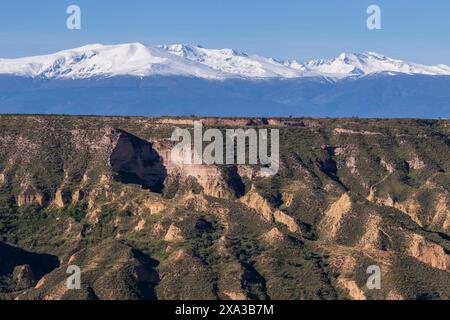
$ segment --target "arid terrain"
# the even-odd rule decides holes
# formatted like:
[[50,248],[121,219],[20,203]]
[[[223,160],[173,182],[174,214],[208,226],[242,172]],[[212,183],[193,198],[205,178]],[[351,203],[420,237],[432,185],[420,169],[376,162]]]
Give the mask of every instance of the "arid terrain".
[[[280,130],[280,170],[275,176],[264,176],[255,165],[183,165],[171,163],[169,155],[174,143],[169,139],[175,127],[192,128],[193,118],[92,117],[87,116],[0,116],[0,299],[373,299],[450,299],[450,120],[302,119],[244,119],[202,118],[204,128],[276,128]],[[68,290],[66,269],[71,265],[81,267],[81,290]],[[381,270],[381,289],[367,289],[367,267],[377,265]]]

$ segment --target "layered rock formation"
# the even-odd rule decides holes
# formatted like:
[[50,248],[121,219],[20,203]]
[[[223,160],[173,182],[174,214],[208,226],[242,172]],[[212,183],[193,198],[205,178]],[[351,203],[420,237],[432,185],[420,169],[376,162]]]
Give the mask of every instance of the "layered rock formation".
[[[204,119],[204,125],[224,128],[235,127],[276,128],[280,130],[280,171],[274,176],[262,176],[258,167],[251,165],[185,165],[172,162],[170,151],[175,143],[169,139],[176,126],[189,129],[195,119],[35,116],[0,116],[0,242],[0,257],[0,298],[7,299],[390,299],[450,298],[450,267],[449,253],[450,201],[450,164],[449,121],[345,119]],[[74,293],[65,286],[67,267],[73,264],[81,267],[83,289]],[[380,266],[382,285],[381,290],[371,290],[366,286],[368,266]]]

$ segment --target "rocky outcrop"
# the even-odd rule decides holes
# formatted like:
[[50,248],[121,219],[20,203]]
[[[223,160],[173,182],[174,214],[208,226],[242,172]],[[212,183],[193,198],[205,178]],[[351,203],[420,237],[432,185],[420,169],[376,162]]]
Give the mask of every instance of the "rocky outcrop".
[[282,200],[285,207],[290,207],[292,204],[294,200],[294,194],[289,192],[283,192],[282,195]]
[[143,205],[147,208],[149,209],[151,214],[158,214],[162,212],[167,208],[165,204],[161,202],[148,199],[150,200],[146,200]]
[[79,189],[80,190],[75,190],[72,194],[72,204],[75,204],[84,199],[85,195],[85,192],[83,190]]
[[404,297],[400,294],[397,292],[393,290],[392,290],[388,292],[386,299],[389,300],[404,300]]
[[253,181],[258,178],[269,177],[270,175],[264,171],[261,170],[258,166],[242,165],[238,165],[237,168],[237,172],[240,177],[250,179],[248,180]]
[[186,208],[194,210],[200,212],[204,212],[208,211],[212,208],[211,207],[209,202],[203,194],[195,194],[191,192],[182,197],[183,203]]
[[246,195],[240,198],[240,202],[261,214],[264,219],[269,222],[273,222],[274,220],[272,207],[270,203],[259,194],[255,188],[252,188]]
[[419,170],[423,169],[425,167],[425,163],[417,156],[416,156],[411,159],[412,160],[407,161],[407,163],[410,169]]
[[415,222],[419,225],[422,226],[423,224],[421,220],[419,219],[419,215],[422,208],[420,204],[417,200],[413,199],[409,199],[403,202],[396,202],[392,201],[393,205],[391,206],[401,211],[406,214]]
[[419,202],[413,198],[410,198],[402,202],[398,202],[388,195],[383,197],[378,197],[376,194],[376,189],[372,186],[366,199],[374,203],[382,206],[386,206],[394,208],[404,213],[410,217],[414,222],[423,227],[423,224],[419,217],[420,211],[421,213],[422,208]]
[[225,174],[229,175],[232,172],[223,172],[226,170],[214,165],[184,165],[174,170],[181,178],[181,180],[191,177],[195,179],[202,189],[202,193],[207,196],[225,199],[233,199],[239,197],[242,192],[242,182],[240,182],[240,177],[236,174],[226,177]]
[[55,196],[55,198],[53,202],[57,207],[62,208],[67,204],[67,199],[65,199],[61,190],[57,190]]
[[223,293],[225,297],[234,300],[249,300],[246,292],[243,288],[245,270],[243,266],[239,262],[235,261],[231,261],[225,265],[223,269],[223,273],[219,279],[219,283],[218,284],[220,289]]
[[340,228],[343,218],[350,212],[352,207],[351,200],[348,194],[345,193],[327,209],[321,222],[320,223],[321,237],[324,239],[333,239],[337,234]]
[[240,199],[241,203],[261,214],[264,219],[268,222],[277,222],[286,225],[290,232],[296,233],[301,231],[294,218],[291,217],[285,213],[280,210],[274,209],[268,200],[264,198],[259,194],[255,188],[252,188],[247,194]]
[[[172,149],[174,145],[173,141],[159,140],[155,142],[154,146],[162,158],[168,174],[168,182],[173,182],[178,188],[176,193],[191,192],[192,188],[186,190],[183,186],[190,185],[192,180],[196,182],[199,186],[203,195],[217,198],[228,199],[233,199],[238,198],[243,194],[244,188],[237,166],[209,165],[202,164],[184,163],[177,158],[172,159]],[[169,187],[166,182],[166,187]]]
[[137,224],[134,228],[135,229],[133,230],[138,232],[144,229],[146,222],[144,219],[140,219]]
[[169,228],[164,238],[165,241],[172,242],[184,241],[182,230],[174,225],[173,223]]
[[373,136],[383,135],[383,134],[379,132],[365,131],[367,130],[357,131],[349,129],[341,128],[335,128],[334,131],[335,134],[341,134],[354,135]]
[[432,218],[431,226],[435,227],[436,228],[442,228],[445,232],[450,233],[450,213],[449,204],[450,198],[448,194],[444,194],[439,196],[435,205],[434,211],[435,213],[433,217]]
[[300,232],[300,228],[296,222],[295,219],[283,212],[279,210],[276,210],[273,215],[275,221],[279,223],[283,224],[287,227],[289,231],[294,233],[298,233]]
[[[221,175],[216,172],[212,173],[211,171],[205,175],[199,170],[198,174],[194,175],[200,185],[202,186],[204,194],[212,197],[229,199],[235,196],[224,181],[220,179],[216,179]],[[211,170],[214,171],[216,170]]]
[[340,277],[338,280],[338,284],[342,287],[348,291],[349,297],[353,300],[366,300],[366,297],[363,291],[360,289],[355,281],[345,278]]
[[384,249],[380,245],[380,239],[381,233],[380,226],[382,218],[377,215],[370,214],[365,224],[364,233],[359,241],[358,246],[364,249]]
[[450,255],[445,252],[444,248],[427,240],[423,236],[416,234],[413,235],[408,238],[409,243],[408,254],[422,262],[427,264],[434,268],[444,270],[450,272]]
[[224,293],[229,299],[237,301],[248,300],[247,295],[245,293],[241,292],[226,292],[228,291],[224,292]]
[[48,200],[49,200],[47,195],[42,193],[30,191],[26,191],[18,196],[17,201],[18,206],[21,207],[23,206],[36,204],[42,207],[46,206],[48,204]]
[[278,228],[275,227],[273,228],[262,236],[263,241],[264,241],[269,244],[274,245],[278,244],[284,240],[285,238],[283,234]]
[[13,278],[16,283],[19,287],[25,288],[33,286],[36,282],[36,276],[35,276],[31,266],[28,264],[23,264],[25,265],[16,266],[13,271]]
[[380,163],[386,170],[389,174],[393,173],[395,170],[394,164],[393,166],[392,164],[387,162],[386,160],[382,159],[381,159]]

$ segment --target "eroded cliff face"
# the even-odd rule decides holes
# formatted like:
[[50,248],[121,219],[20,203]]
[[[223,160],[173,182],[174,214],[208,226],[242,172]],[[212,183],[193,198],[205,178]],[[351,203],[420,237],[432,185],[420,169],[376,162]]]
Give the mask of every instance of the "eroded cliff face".
[[232,199],[239,198],[244,192],[245,186],[243,185],[241,176],[237,172],[237,166],[227,166],[188,164],[181,163],[176,159],[172,159],[171,151],[175,143],[166,139],[157,139],[155,142],[155,148],[160,155],[167,170],[168,178],[165,183],[166,192],[170,190],[171,196],[175,194],[189,194],[194,189],[198,192],[211,197],[227,199]]
[[117,173],[117,178],[120,182],[125,183],[141,185],[143,188],[148,189],[154,192],[161,192],[163,188],[167,173],[166,167],[162,164],[162,159],[159,154],[155,151],[151,143],[126,132],[118,131],[119,137],[111,154],[110,159],[110,164],[114,172]]
[[[0,259],[0,299],[131,299],[148,298],[171,299],[382,299],[450,298],[449,239],[450,176],[449,121],[412,120],[204,119],[204,126],[272,127],[280,130],[280,172],[274,176],[262,176],[258,167],[247,165],[226,166],[177,164],[169,157],[173,143],[169,137],[176,126],[190,128],[194,119],[88,117],[0,116],[0,240],[18,257],[6,266]],[[76,263],[87,278],[87,286],[75,293],[67,289],[65,268]],[[367,266],[376,265],[381,268],[382,286],[380,290],[367,289]]]

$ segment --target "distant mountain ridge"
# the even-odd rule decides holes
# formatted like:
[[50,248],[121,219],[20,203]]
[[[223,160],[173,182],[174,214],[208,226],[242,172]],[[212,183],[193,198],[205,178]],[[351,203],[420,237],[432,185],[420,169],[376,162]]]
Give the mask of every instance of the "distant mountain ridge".
[[187,76],[208,79],[250,78],[295,78],[315,76],[322,76],[336,78],[367,75],[377,73],[390,73],[434,75],[450,75],[450,67],[445,65],[427,66],[390,58],[378,53],[368,52],[359,54],[343,53],[334,59],[324,60],[313,60],[306,62],[295,60],[282,61],[257,55],[250,55],[231,49],[208,49],[200,46],[179,44],[171,45],[147,46],[140,43],[129,43],[116,45],[91,44],[78,48],[61,51],[53,54],[13,59],[0,59],[0,74],[4,74],[28,77],[36,77],[66,79],[83,79],[95,77],[126,76],[136,76],[140,77],[160,75],[169,76]]
[[450,68],[444,65],[428,66],[390,58],[378,53],[342,54],[335,59],[300,62],[296,60],[283,61],[244,53],[230,49],[211,49],[190,45],[172,45],[148,46],[138,43],[116,45],[105,45],[95,44],[47,55],[15,59],[0,59],[0,113],[79,114],[160,116],[165,115],[234,116],[261,116],[366,117],[397,118],[450,118]]

